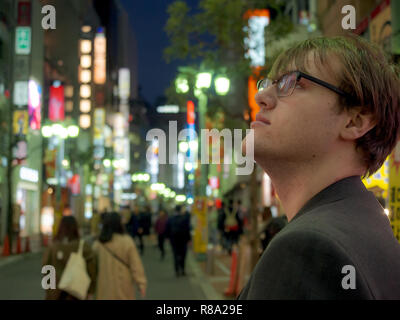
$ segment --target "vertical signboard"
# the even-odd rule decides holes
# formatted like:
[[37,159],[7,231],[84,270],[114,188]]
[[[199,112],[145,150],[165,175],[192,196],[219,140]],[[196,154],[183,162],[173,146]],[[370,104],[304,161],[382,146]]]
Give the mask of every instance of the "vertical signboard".
[[40,130],[41,126],[41,102],[42,90],[40,85],[33,80],[29,80],[28,87],[29,96],[28,99],[29,126],[32,130]]
[[130,70],[126,68],[121,68],[123,69],[119,69],[118,86],[119,93],[119,97],[121,100],[125,100],[129,99],[130,93]]
[[18,17],[17,22],[19,26],[30,26],[31,24],[31,3],[28,1],[20,1],[18,4]]
[[400,145],[399,140],[395,149],[392,153],[389,159],[389,217],[390,221],[394,234],[398,241],[400,241]]
[[193,246],[194,252],[199,253],[203,253],[203,254],[207,252],[208,239],[207,220],[207,197],[196,197],[194,201],[193,212],[196,220],[194,238],[193,242]]
[[259,69],[266,65],[265,64],[266,55],[265,50],[265,27],[269,25],[270,19],[270,13],[268,9],[257,10],[251,10],[247,11],[244,17],[248,22],[248,26],[246,26],[244,31],[248,34],[244,41],[246,49],[245,57],[250,59],[250,63],[253,69],[253,75],[249,77],[248,84],[248,101],[251,112],[251,118],[254,122],[255,116],[259,112],[259,107],[255,101],[255,95],[257,92],[257,81]]
[[64,86],[59,85],[61,86],[52,86],[50,87],[49,98],[49,119],[52,121],[63,121],[65,116],[64,90]]
[[99,85],[105,84],[106,80],[106,38],[102,28],[98,28],[100,32],[96,34],[94,41],[94,83],[97,84],[101,84]]
[[15,38],[16,36],[15,43],[15,53],[18,55],[29,55],[31,51],[31,28],[29,27],[16,27]]

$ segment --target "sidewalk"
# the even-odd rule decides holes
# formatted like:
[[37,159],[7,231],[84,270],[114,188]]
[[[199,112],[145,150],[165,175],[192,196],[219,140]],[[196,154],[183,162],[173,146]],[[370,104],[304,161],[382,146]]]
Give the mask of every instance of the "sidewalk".
[[41,240],[40,235],[34,235],[29,237],[29,250],[30,251],[26,252],[26,238],[21,238],[21,247],[22,253],[17,254],[17,242],[14,238],[13,242],[10,255],[8,256],[3,256],[3,244],[0,244],[0,267],[23,259],[39,252],[43,251],[44,247],[41,244]]
[[[224,294],[229,288],[231,279],[232,257],[227,253],[217,246],[215,250],[214,257],[214,264],[210,261],[197,261],[199,266],[213,288],[220,297],[219,299],[230,300],[236,299],[236,295],[234,294],[228,296]],[[237,264],[238,268],[240,262],[242,265],[242,270],[241,274],[242,278],[240,281],[239,290],[246,284],[250,276],[250,272],[247,265],[247,257],[243,256],[241,259],[241,263],[238,258]]]

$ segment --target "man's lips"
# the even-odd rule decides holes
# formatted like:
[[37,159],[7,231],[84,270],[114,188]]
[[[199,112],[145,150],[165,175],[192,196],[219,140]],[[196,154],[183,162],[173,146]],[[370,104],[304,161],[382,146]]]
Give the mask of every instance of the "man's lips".
[[259,114],[257,114],[255,118],[256,121],[254,122],[260,122],[264,124],[269,125],[271,124],[269,120],[263,116]]

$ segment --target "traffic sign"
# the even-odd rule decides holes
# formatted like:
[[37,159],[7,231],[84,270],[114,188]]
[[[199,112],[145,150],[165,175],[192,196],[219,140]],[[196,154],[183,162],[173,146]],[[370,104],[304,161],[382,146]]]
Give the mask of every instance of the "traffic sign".
[[31,50],[31,28],[29,27],[17,27],[16,30],[16,37],[15,48],[16,54],[23,54],[27,55],[30,54]]

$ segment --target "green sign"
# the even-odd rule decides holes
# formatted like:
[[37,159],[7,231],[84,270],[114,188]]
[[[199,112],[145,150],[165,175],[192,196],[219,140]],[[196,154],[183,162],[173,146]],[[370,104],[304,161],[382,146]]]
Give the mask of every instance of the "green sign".
[[16,39],[15,46],[16,54],[23,54],[27,55],[30,54],[31,50],[31,28],[29,27],[17,27],[16,30]]

